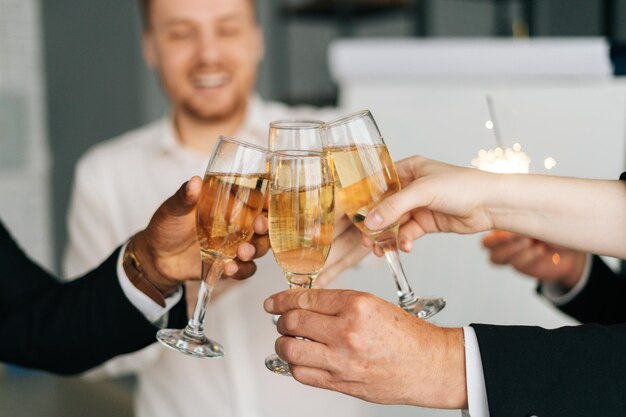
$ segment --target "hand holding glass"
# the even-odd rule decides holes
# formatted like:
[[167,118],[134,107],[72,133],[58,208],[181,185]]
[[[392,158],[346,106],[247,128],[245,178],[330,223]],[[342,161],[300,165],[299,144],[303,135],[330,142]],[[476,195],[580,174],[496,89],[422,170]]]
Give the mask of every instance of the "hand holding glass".
[[204,333],[204,319],[214,286],[223,273],[223,266],[226,261],[235,258],[238,245],[251,240],[254,234],[252,225],[254,220],[263,210],[269,178],[267,150],[250,145],[221,135],[216,144],[205,174],[201,197],[197,204],[197,234],[202,260],[201,283],[193,314],[185,329],[162,329],[157,334],[157,339],[166,346],[188,355],[205,358],[216,358],[224,356],[224,349],[220,344],[207,338]]
[[411,314],[423,319],[430,317],[445,307],[445,300],[440,297],[420,297],[414,294],[402,268],[397,247],[398,229],[397,222],[381,230],[370,230],[364,224],[364,219],[372,207],[380,200],[400,190],[400,183],[392,160],[376,124],[370,112],[366,110],[326,123],[325,147],[332,159],[338,203],[357,227],[374,241],[383,251],[396,283],[400,307]]

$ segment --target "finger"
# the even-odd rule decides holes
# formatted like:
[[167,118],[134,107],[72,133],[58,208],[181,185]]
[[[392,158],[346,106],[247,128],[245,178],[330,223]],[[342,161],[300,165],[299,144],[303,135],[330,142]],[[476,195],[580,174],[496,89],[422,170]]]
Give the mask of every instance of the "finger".
[[251,241],[240,244],[237,248],[237,258],[242,261],[250,261],[254,259],[259,258],[265,255],[268,251],[270,247],[269,239],[267,235],[254,235]]
[[488,249],[493,248],[506,243],[514,241],[520,237],[520,235],[515,234],[507,232],[499,231],[494,231],[489,233],[483,237],[482,242],[483,246]]
[[519,253],[511,259],[511,265],[517,269],[524,271],[528,271],[534,265],[544,256],[541,249],[535,247],[531,247],[527,250]]
[[189,204],[196,204],[200,196],[203,184],[202,179],[198,176],[194,176],[188,181],[186,191],[186,202]]
[[281,335],[296,337],[302,337],[322,343],[327,344],[337,337],[337,317],[305,310],[297,309],[290,310],[281,315],[276,325],[277,330]]
[[395,165],[398,177],[403,188],[415,180],[417,176],[415,169],[417,165],[420,165],[420,161],[416,163],[416,160],[423,161],[423,158],[418,156],[411,156],[395,162]]
[[[227,277],[238,280],[242,280],[251,277],[255,273],[257,269],[257,265],[252,261],[246,262],[240,260],[236,259],[226,265],[230,268],[237,267],[232,274],[227,274],[225,268],[224,272]],[[231,268],[230,271],[233,271]]]
[[509,239],[501,240],[498,238],[493,239],[489,239],[484,246],[490,253],[506,252],[508,250],[513,249],[517,247],[523,242],[529,246],[534,244],[531,239],[527,239],[517,235],[515,235]]
[[237,262],[233,259],[229,259],[224,262],[223,267],[223,274],[228,277],[232,277],[235,273],[236,274],[239,269]]
[[266,299],[264,303],[264,308],[268,313],[277,314],[282,314],[289,310],[298,309],[304,309],[318,312],[324,314],[333,315],[338,314],[345,305],[347,298],[352,294],[356,294],[356,291],[346,290],[305,289],[293,289],[275,294]]
[[533,239],[531,239],[531,245],[536,252],[540,255],[544,256],[548,254],[548,253],[552,253],[559,249],[555,248],[557,247],[552,247],[552,246],[541,241],[537,241]]
[[253,229],[255,233],[259,235],[263,235],[267,234],[268,230],[268,220],[266,214],[267,213],[262,213],[255,218],[253,224]]
[[381,257],[384,253],[381,248],[377,245],[375,243],[370,237],[364,234],[362,234],[362,243],[364,247],[370,249],[376,256]]
[[400,216],[398,223],[401,226],[405,224],[405,223],[409,221],[414,220],[412,214],[407,212]]
[[177,216],[183,216],[193,211],[200,194],[202,186],[202,181],[199,177],[195,176],[181,186],[177,192],[164,203],[166,209],[168,213]]
[[335,214],[334,231],[335,236],[341,235],[343,233],[347,230],[352,228],[356,228],[348,217],[343,214],[338,214],[336,210]]
[[246,243],[241,243],[237,248],[237,258],[242,261],[248,261],[252,260],[256,252],[255,246],[251,243],[245,242]]
[[566,252],[570,251],[570,250],[561,246],[548,243],[540,241],[537,242],[540,242],[546,251],[547,252],[560,252],[558,251]]
[[398,245],[399,245],[399,249],[406,253],[410,253],[413,247],[413,241],[409,239],[400,239]]
[[328,371],[324,369],[314,368],[298,365],[290,364],[290,370],[294,379],[303,384],[319,388],[332,389],[334,387],[332,374]]
[[400,244],[400,249],[408,253],[412,248],[414,241],[423,236],[425,232],[421,226],[415,220],[410,220],[404,224],[400,227],[398,236],[398,240]]
[[279,357],[290,364],[290,368],[293,366],[304,366],[319,369],[332,370],[334,361],[332,359],[332,352],[326,345],[310,340],[304,340],[286,336],[280,336],[275,343],[275,350]]
[[253,257],[256,259],[264,256],[269,251],[270,247],[270,243],[268,235],[255,235],[250,243],[254,248],[254,253]]
[[501,265],[510,263],[514,258],[519,256],[524,252],[532,249],[532,244],[531,239],[519,236],[515,238],[513,241],[496,247],[490,250],[490,258],[491,262]]
[[365,225],[372,230],[378,230],[390,225],[399,219],[404,214],[416,208],[427,206],[431,202],[424,199],[422,195],[417,189],[416,183],[411,183],[408,187],[380,201],[367,215],[365,221]]

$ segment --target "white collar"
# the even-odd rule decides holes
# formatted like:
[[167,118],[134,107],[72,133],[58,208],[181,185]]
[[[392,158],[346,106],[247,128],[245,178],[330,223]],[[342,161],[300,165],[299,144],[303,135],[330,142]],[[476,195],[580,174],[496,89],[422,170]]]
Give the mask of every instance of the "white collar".
[[[267,145],[264,143],[258,143],[260,138],[266,138],[268,131],[268,127],[265,122],[267,118],[263,109],[265,104],[258,94],[251,95],[248,101],[248,107],[242,124],[234,136],[240,140],[261,145]],[[161,150],[165,152],[176,152],[183,150],[188,152],[190,150],[183,146],[178,136],[175,126],[172,113],[160,120],[161,125],[159,143]]]
[[179,139],[174,125],[173,116],[169,115],[160,120],[160,132],[159,143],[162,151],[165,152],[175,151],[184,148],[181,143]]

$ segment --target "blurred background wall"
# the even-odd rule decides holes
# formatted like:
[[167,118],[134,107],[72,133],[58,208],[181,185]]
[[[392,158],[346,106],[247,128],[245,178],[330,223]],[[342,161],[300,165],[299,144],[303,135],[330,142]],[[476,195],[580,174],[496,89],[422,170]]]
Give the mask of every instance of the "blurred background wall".
[[[140,26],[137,6],[133,0],[62,0],[50,1],[24,0],[0,0],[0,214],[31,254],[53,270],[57,270],[66,240],[65,217],[75,163],[85,151],[96,143],[141,125],[162,115],[167,110],[156,81],[143,64],[140,47]],[[626,0],[412,0],[357,0],[355,8],[336,8],[331,0],[257,0],[266,40],[266,58],[261,68],[258,89],[265,98],[295,103],[336,104],[337,92],[327,69],[327,45],[338,37],[419,37],[604,36],[614,45],[626,42]],[[130,415],[130,396],[127,383],[86,385],[81,381],[62,379],[10,369],[5,378],[0,378],[0,416],[80,416],[89,407],[92,415]],[[24,401],[26,395],[38,401]]]

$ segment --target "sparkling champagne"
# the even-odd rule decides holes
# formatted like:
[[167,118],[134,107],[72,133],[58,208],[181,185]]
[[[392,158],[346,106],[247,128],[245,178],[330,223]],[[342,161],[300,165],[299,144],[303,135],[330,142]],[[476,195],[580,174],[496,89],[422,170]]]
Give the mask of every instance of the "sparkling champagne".
[[332,147],[328,149],[332,159],[338,203],[355,225],[362,231],[376,240],[386,239],[387,235],[396,236],[398,227],[397,222],[382,230],[373,231],[364,226],[364,219],[372,207],[382,199],[400,190],[400,183],[393,162],[385,145],[354,145],[346,147]]
[[294,189],[270,189],[269,220],[269,236],[274,256],[291,284],[299,286],[311,284],[323,266],[329,252],[333,238],[334,210],[334,188],[331,182],[319,186]]
[[230,259],[236,257],[237,246],[244,242],[250,241],[254,233],[252,225],[254,220],[263,210],[266,192],[269,182],[269,175],[248,175],[218,174],[207,173],[204,178],[202,192],[198,203],[198,224],[197,231],[199,243],[203,256],[218,254]]

